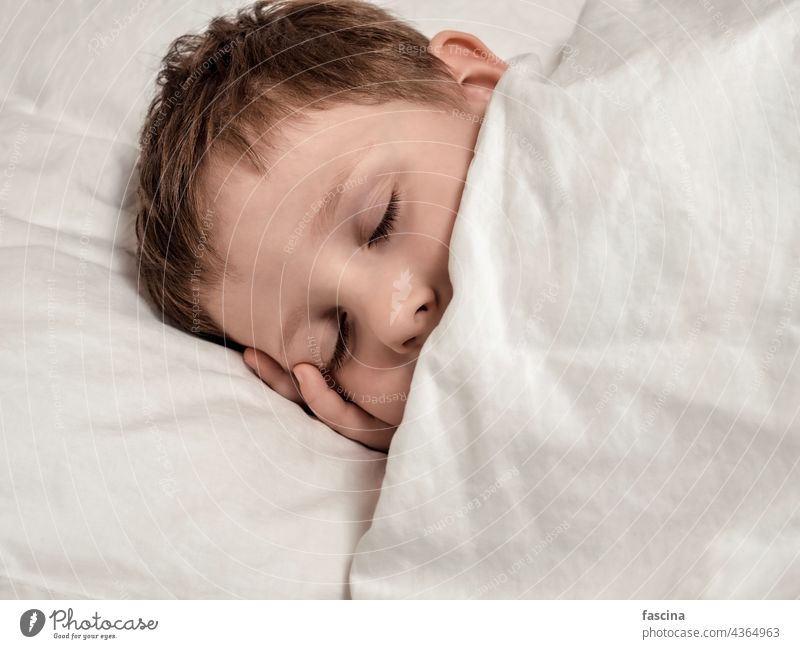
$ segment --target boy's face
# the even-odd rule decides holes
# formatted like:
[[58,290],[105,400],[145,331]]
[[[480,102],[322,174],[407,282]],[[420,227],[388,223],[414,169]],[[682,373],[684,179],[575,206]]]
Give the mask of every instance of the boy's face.
[[[453,296],[448,274],[449,242],[479,126],[463,112],[395,102],[372,106],[343,105],[312,113],[305,123],[290,128],[266,178],[239,166],[216,164],[209,178],[216,217],[214,239],[235,277],[222,285],[214,313],[228,335],[244,345],[263,351],[287,370],[304,361],[330,373],[346,396],[369,413],[390,424],[399,424],[420,349]],[[340,335],[340,321],[348,334],[337,364],[333,359]]]
[[[226,260],[230,277],[211,295],[206,307],[230,338],[259,352],[246,352],[245,361],[271,386],[286,397],[305,401],[323,421],[339,432],[375,448],[387,449],[393,428],[400,424],[419,350],[441,318],[453,294],[448,274],[449,242],[483,114],[494,87],[507,66],[471,34],[444,31],[432,39],[430,49],[445,62],[465,94],[464,111],[396,101],[370,106],[348,104],[306,113],[302,121],[281,127],[277,148],[271,151],[269,173],[264,177],[239,164],[214,159],[208,174],[208,189],[215,215],[213,241]],[[303,382],[301,395],[290,373]]]

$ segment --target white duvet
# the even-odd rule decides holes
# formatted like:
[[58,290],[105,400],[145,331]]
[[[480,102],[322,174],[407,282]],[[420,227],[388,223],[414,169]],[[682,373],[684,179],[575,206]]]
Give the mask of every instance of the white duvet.
[[455,297],[417,365],[404,421],[394,439],[373,524],[359,544],[351,572],[351,591],[355,597],[560,598],[795,598],[800,596],[800,150],[800,2],[619,2],[589,2],[554,74],[545,82],[536,79],[525,56],[515,58],[491,99],[453,235],[450,268]]

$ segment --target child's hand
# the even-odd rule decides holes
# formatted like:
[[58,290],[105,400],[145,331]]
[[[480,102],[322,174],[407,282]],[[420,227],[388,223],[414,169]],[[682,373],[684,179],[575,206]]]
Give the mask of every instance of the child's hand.
[[366,412],[354,403],[344,400],[338,392],[330,387],[317,367],[309,363],[300,363],[294,366],[293,373],[299,383],[297,387],[289,373],[267,354],[254,348],[247,348],[244,353],[244,361],[268,386],[286,398],[300,404],[306,404],[318,418],[335,431],[368,447],[385,452],[387,451],[396,428]]

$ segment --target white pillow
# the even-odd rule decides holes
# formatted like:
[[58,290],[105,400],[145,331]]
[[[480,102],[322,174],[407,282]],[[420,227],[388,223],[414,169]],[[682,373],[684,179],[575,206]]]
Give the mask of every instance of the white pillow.
[[[0,476],[0,597],[139,598],[182,597],[346,597],[351,552],[368,526],[383,475],[385,457],[342,438],[266,388],[243,364],[240,355],[164,325],[138,292],[133,229],[137,132],[152,93],[154,77],[169,41],[182,33],[203,28],[211,17],[242,4],[195,0],[183,4],[103,3],[92,5],[25,3],[3,28],[0,86],[7,91],[0,114],[0,300],[0,424],[7,467]],[[522,2],[509,4],[508,11],[493,17],[482,4],[395,2],[390,5],[430,34],[443,25],[474,30],[505,56],[546,42],[553,10]]]

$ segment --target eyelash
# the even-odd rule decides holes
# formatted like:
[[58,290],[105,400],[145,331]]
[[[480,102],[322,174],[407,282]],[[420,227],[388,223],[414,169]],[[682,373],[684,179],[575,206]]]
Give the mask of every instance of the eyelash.
[[[372,247],[382,240],[386,240],[394,230],[396,220],[398,211],[398,204],[400,199],[398,191],[392,191],[390,199],[383,217],[380,223],[371,236],[367,244],[368,247]],[[339,316],[338,323],[338,334],[337,341],[331,363],[334,371],[340,370],[345,360],[348,349],[348,343],[350,331],[347,322],[346,313],[342,312]]]
[[382,240],[388,239],[389,235],[394,231],[395,221],[397,217],[398,209],[399,195],[397,191],[393,190],[390,199],[383,217],[381,221],[371,236],[367,244],[368,247],[372,247]]

